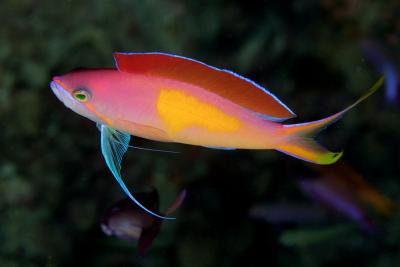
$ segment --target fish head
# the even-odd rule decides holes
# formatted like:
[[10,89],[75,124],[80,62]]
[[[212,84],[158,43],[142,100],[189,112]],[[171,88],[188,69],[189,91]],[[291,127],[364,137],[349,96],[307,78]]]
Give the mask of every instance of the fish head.
[[50,83],[50,87],[58,99],[67,107],[73,111],[97,123],[104,124],[110,124],[109,114],[106,115],[107,105],[106,101],[104,101],[103,92],[104,91],[101,85],[99,86],[98,78],[102,76],[102,71],[94,70],[78,70],[59,76],[55,76]]

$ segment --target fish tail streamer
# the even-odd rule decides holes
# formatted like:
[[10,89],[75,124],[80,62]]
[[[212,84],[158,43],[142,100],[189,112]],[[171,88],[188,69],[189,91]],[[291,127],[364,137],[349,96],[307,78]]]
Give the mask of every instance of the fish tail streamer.
[[285,133],[287,137],[277,148],[279,151],[301,159],[307,161],[318,164],[323,164],[325,165],[334,163],[341,157],[343,152],[332,152],[321,145],[314,139],[315,135],[327,127],[341,118],[344,114],[367,98],[379,89],[383,83],[385,77],[381,77],[368,91],[367,93],[362,96],[354,103],[343,110],[335,114],[320,120],[297,124],[283,125]]

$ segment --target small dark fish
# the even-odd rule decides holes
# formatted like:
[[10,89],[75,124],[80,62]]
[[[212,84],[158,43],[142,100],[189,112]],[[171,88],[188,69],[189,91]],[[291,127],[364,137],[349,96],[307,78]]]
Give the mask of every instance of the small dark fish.
[[[138,249],[140,255],[144,255],[159,232],[162,224],[163,220],[150,214],[131,201],[130,198],[125,198],[117,202],[106,211],[101,220],[101,229],[106,235],[115,236],[121,239],[138,241]],[[147,207],[158,212],[159,208],[159,196],[157,190],[154,190],[148,193],[143,193],[137,194],[137,198]],[[178,196],[175,201],[166,212],[165,216],[175,211],[182,203],[186,195],[186,190],[183,190]]]
[[371,41],[364,41],[361,45],[362,51],[366,58],[375,68],[379,72],[385,76],[385,98],[386,102],[391,104],[400,102],[400,95],[399,91],[400,89],[399,76],[400,70],[398,69],[393,61],[389,59],[389,56],[384,53],[382,48],[376,43]]

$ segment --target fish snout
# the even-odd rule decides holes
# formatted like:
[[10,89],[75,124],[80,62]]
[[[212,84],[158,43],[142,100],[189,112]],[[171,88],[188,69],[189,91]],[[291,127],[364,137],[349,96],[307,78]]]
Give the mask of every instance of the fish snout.
[[72,109],[76,105],[75,102],[76,102],[68,91],[61,85],[60,80],[56,77],[54,77],[52,81],[50,83],[50,87],[55,95],[56,95],[56,97],[68,107]]
[[58,86],[57,82],[53,79],[50,83],[50,87],[53,92],[57,97],[59,100],[63,100],[61,98],[61,94],[60,90],[61,90]]

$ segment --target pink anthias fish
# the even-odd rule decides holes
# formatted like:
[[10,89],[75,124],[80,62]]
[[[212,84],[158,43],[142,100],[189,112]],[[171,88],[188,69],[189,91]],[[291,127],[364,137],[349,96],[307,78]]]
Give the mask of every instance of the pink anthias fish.
[[307,161],[320,164],[330,164],[338,160],[342,153],[330,152],[311,138],[321,130],[338,119],[345,113],[377,90],[383,82],[383,77],[363,96],[352,105],[340,112],[321,120],[297,124],[281,124],[284,120],[295,117],[294,113],[266,89],[249,80],[229,71],[215,68],[194,60],[178,56],[159,53],[114,53],[117,69],[91,69],[74,71],[61,76],[54,77],[50,85],[56,96],[68,107],[77,113],[97,123],[101,133],[101,147],[106,163],[126,194],[141,207],[152,214],[158,216],[136,201],[124,184],[121,177],[121,160],[129,145],[130,135],[166,142],[172,142],[224,149],[274,149]]
[[[101,220],[101,227],[104,233],[110,236],[115,236],[121,239],[132,241],[138,241],[138,250],[140,255],[144,255],[160,231],[163,220],[155,217],[146,212],[132,202],[128,197],[115,203],[107,210]],[[153,210],[158,210],[159,206],[159,196],[157,190],[154,190],[148,193],[143,193],[137,194],[137,199]],[[183,190],[178,196],[175,201],[166,212],[167,215],[173,212],[180,207],[183,202],[186,195],[186,190]]]

